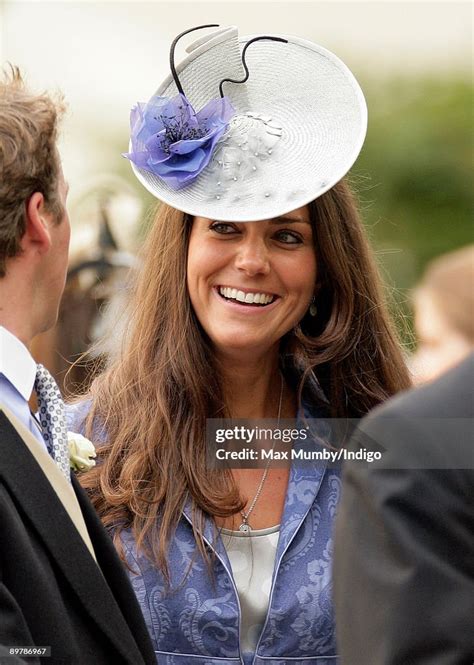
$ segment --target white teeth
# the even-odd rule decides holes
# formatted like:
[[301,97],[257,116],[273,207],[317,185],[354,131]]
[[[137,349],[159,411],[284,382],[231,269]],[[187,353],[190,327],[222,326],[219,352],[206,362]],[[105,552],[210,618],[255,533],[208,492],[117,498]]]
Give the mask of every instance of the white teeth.
[[229,287],[219,287],[219,293],[228,299],[233,299],[246,304],[260,304],[265,305],[270,303],[274,300],[274,296],[262,293],[245,293],[242,291]]

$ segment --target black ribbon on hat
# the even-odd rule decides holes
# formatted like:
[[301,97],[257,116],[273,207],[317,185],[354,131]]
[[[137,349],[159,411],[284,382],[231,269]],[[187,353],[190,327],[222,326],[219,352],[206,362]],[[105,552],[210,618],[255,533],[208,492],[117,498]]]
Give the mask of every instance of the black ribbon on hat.
[[170,67],[173,78],[179,93],[185,95],[184,91],[179,79],[175,66],[174,57],[176,44],[182,37],[194,31],[206,28],[215,27],[220,27],[219,24],[207,24],[188,29],[179,34],[173,41],[170,48]]
[[221,98],[225,97],[224,96],[223,89],[223,83],[228,82],[239,84],[244,83],[248,80],[249,76],[249,70],[245,59],[245,55],[248,48],[251,44],[257,41],[264,40],[278,41],[279,42],[288,43],[288,40],[279,37],[267,36],[259,36],[261,37],[256,37],[248,41],[243,50],[242,55],[242,62],[244,69],[246,73],[245,77],[241,80],[229,79],[224,79],[220,82],[219,86],[219,90]]
[[[238,80],[227,78],[222,80],[219,85],[220,98],[224,98],[223,87],[224,83],[229,82],[238,84],[245,83],[249,77],[249,70],[245,58],[246,52],[249,46],[256,41],[267,40],[275,41],[284,43],[288,43],[288,40],[278,37],[263,35],[265,36],[256,37],[248,41],[243,50],[242,55],[242,62],[245,72],[245,76],[242,80]],[[175,83],[179,93],[185,96],[185,94],[177,73],[174,59],[176,44],[182,37],[194,31],[207,28],[216,27],[220,27],[219,24],[207,24],[194,27],[186,30],[179,34],[173,41],[170,48],[170,69]]]

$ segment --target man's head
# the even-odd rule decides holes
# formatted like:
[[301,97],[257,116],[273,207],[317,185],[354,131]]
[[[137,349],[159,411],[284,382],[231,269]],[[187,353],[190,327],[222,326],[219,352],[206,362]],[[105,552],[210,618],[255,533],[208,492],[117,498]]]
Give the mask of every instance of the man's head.
[[[28,309],[30,318],[29,333],[36,334],[54,325],[66,275],[70,228],[65,206],[67,190],[56,145],[59,121],[64,109],[62,100],[56,101],[46,94],[34,95],[25,88],[18,69],[12,67],[0,82],[0,286],[3,301],[2,310],[21,302],[24,309]],[[15,289],[15,298],[11,300],[12,285]],[[18,318],[18,311],[9,315]]]

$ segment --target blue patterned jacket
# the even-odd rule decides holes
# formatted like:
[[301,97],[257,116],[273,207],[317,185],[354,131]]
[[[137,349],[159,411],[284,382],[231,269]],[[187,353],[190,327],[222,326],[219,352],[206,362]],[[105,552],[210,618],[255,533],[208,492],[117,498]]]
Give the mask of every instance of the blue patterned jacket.
[[[192,530],[191,505],[186,506],[169,551],[169,564],[172,588],[177,590],[166,596],[163,577],[144,555],[137,551],[131,531],[123,531],[123,543],[128,562],[135,572],[130,572],[130,578],[144,615],[160,665],[337,665],[332,596],[331,566],[332,562],[332,529],[341,489],[339,469],[327,468],[325,463],[307,464],[292,462],[278,545],[267,616],[255,653],[242,653],[239,644],[240,607],[231,567],[220,536],[215,547],[214,586],[209,578],[206,565],[198,553]],[[210,548],[214,539],[212,522],[207,520],[203,535]],[[182,585],[183,577],[191,564],[188,576]]]

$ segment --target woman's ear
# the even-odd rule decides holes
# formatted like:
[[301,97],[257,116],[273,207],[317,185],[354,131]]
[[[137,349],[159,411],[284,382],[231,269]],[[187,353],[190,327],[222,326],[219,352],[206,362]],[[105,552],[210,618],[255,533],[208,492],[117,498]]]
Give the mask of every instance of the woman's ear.
[[52,214],[47,211],[45,203],[44,196],[41,192],[35,192],[26,203],[26,225],[25,232],[20,242],[23,252],[29,249],[33,249],[40,253],[45,253],[50,250],[51,243],[50,226],[52,222]]

